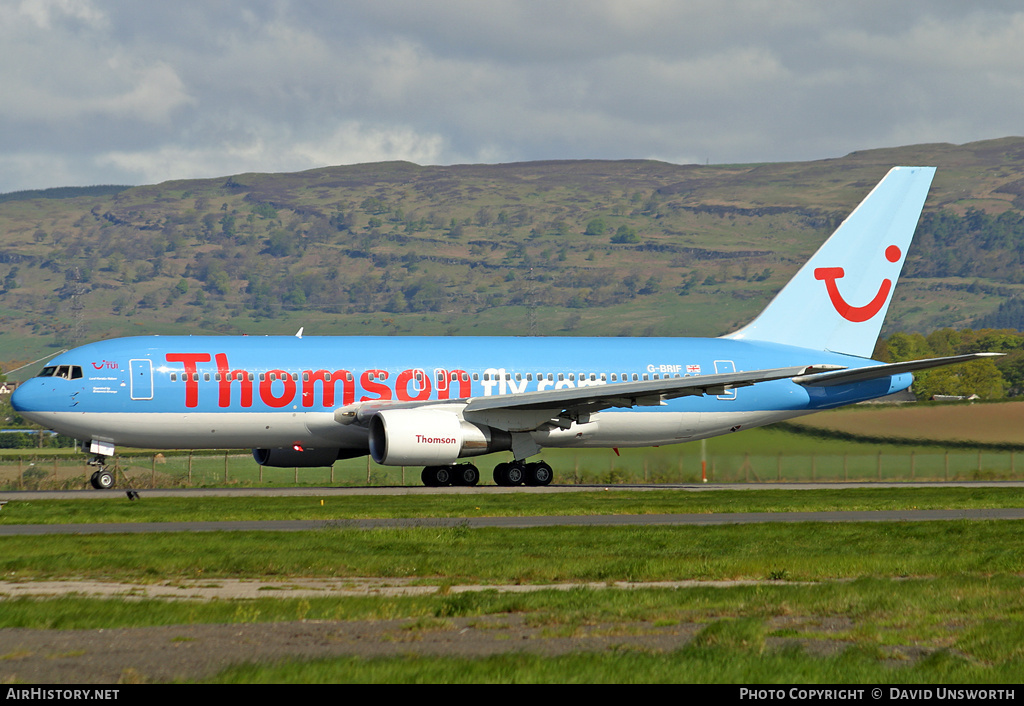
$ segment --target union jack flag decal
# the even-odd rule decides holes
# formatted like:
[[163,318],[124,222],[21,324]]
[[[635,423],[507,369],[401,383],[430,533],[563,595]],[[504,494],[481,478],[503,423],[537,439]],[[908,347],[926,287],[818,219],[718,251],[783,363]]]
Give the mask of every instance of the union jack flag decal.
[[701,373],[701,369],[700,365],[687,365],[686,370],[687,374],[691,374],[698,375]]

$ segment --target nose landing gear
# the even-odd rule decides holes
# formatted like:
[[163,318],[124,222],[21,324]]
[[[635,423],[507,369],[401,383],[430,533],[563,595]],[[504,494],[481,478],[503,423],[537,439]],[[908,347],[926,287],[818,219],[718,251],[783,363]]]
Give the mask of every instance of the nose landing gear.
[[109,489],[115,486],[115,474],[106,467],[106,457],[98,455],[88,464],[99,467],[93,473],[90,478],[90,484],[95,489]]

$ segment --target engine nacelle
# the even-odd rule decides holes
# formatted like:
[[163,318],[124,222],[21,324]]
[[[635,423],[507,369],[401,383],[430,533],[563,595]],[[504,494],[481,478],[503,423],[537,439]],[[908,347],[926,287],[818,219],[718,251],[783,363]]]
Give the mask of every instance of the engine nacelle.
[[384,465],[445,465],[453,463],[460,458],[511,449],[511,436],[508,432],[473,424],[460,419],[455,413],[443,410],[412,410],[396,409],[379,412],[369,421],[369,452],[375,462]]
[[271,449],[253,448],[253,457],[259,465],[271,467],[313,467],[330,466],[336,461],[343,457],[342,449],[334,448],[311,448],[300,451],[292,448],[275,448]]

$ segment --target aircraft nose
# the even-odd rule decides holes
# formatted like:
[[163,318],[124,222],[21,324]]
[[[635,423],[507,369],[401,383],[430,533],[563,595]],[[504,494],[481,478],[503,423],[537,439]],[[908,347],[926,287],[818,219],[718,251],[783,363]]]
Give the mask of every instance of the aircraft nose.
[[15,411],[22,412],[27,410],[27,406],[30,402],[31,392],[27,389],[31,381],[23,383],[15,389],[11,397],[11,405]]
[[52,409],[54,405],[54,393],[53,386],[40,379],[31,379],[19,385],[11,396],[11,406],[18,412],[23,414]]

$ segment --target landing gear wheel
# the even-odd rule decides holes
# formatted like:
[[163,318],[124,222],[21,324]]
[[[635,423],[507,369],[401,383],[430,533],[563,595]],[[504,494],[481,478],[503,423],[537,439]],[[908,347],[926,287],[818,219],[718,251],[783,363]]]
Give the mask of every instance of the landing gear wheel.
[[479,482],[480,476],[479,471],[473,464],[456,464],[440,466],[426,466],[421,473],[421,480],[426,487],[458,486],[474,486]]
[[547,486],[552,482],[553,476],[553,470],[547,463],[542,462],[528,464],[526,468],[526,484],[532,486]]
[[426,466],[421,473],[421,479],[424,485],[428,487],[438,487],[452,485],[452,471],[450,466]]
[[452,467],[452,484],[460,486],[475,486],[479,482],[480,476],[479,470],[472,464],[460,464]]
[[109,489],[114,487],[115,481],[114,475],[111,472],[104,468],[94,472],[90,478],[90,483],[94,489]]
[[526,470],[525,466],[522,462],[516,461],[508,465],[505,475],[505,477],[509,486],[515,486],[523,484],[526,478]]
[[527,475],[526,464],[520,461],[514,461],[511,463],[501,463],[496,466],[494,470],[494,481],[496,485],[509,487],[525,484]]

